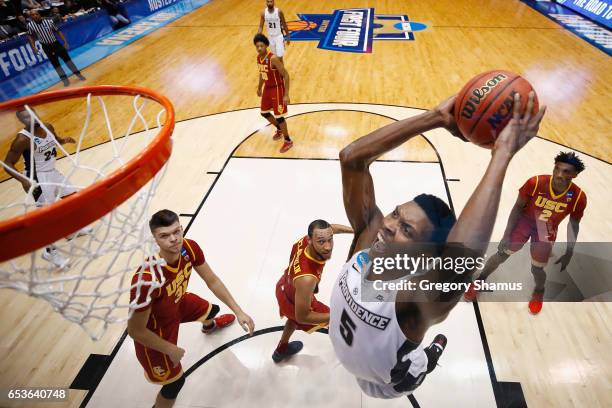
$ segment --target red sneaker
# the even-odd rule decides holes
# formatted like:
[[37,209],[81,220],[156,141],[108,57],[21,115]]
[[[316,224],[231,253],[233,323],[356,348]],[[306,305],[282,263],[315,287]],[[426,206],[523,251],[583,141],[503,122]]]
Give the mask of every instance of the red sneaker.
[[230,325],[235,321],[236,317],[232,314],[223,314],[213,319],[214,323],[213,327],[207,329],[203,327],[202,332],[206,334],[210,334],[218,329],[221,329]]
[[273,140],[276,141],[282,138],[283,136],[282,131],[279,129],[278,128],[273,136]]
[[528,305],[529,307],[530,313],[534,315],[538,314],[541,310],[543,306],[543,292],[536,292],[534,291]]
[[288,151],[292,146],[293,148],[293,141],[285,141],[283,145],[280,150],[280,153],[284,153]]
[[472,282],[467,290],[464,294],[464,299],[467,301],[472,302],[476,299],[478,292],[476,289],[475,283],[473,282]]

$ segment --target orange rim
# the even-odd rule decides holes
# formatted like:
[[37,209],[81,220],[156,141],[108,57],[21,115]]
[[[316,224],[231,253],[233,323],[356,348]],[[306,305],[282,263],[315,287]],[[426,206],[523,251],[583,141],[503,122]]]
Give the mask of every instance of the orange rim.
[[[172,149],[171,138],[174,129],[175,119],[174,109],[169,99],[154,91],[144,88],[132,86],[89,86],[85,87],[46,92],[0,103],[0,111],[20,109],[25,104],[34,106],[61,100],[83,97],[89,94],[93,96],[114,95],[138,95],[154,101],[163,106],[166,112],[166,120],[159,133],[143,151],[124,165],[107,176],[78,192],[56,202],[34,210],[28,213],[0,222],[0,262],[26,254],[47,245],[71,234],[104,216],[132,196],[154,177],[170,157]],[[86,203],[97,203],[90,206]]]

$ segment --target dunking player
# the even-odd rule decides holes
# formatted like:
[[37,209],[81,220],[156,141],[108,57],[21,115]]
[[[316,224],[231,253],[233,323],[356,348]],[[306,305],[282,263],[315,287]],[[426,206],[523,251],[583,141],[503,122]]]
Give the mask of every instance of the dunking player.
[[215,317],[220,310],[219,306],[213,304],[186,290],[193,269],[200,275],[214,295],[230,308],[236,315],[241,326],[252,334],[254,327],[253,321],[239,306],[223,283],[212,270],[206,261],[202,250],[195,241],[183,238],[183,230],[177,214],[168,210],[161,210],[153,215],[149,223],[152,234],[160,249],[159,256],[165,260],[166,265],[155,271],[157,281],[161,281],[160,269],[166,279],[164,285],[152,292],[150,303],[146,304],[147,294],[151,288],[150,283],[153,279],[152,271],[148,269],[136,271],[132,280],[131,302],[136,308],[128,322],[128,333],[134,340],[137,357],[144,369],[146,378],[152,383],[162,385],[155,402],[154,408],[163,408],[172,406],[185,381],[180,361],[186,351],[177,346],[179,327],[181,323],[198,321],[202,323],[202,332],[206,334],[227,326],[234,321],[235,316],[228,314]]
[[303,237],[294,244],[291,251],[290,262],[276,285],[276,295],[281,316],[288,317],[279,343],[272,356],[274,362],[279,362],[299,352],[304,345],[299,341],[288,342],[296,328],[311,333],[321,328],[327,327],[329,320],[329,308],[315,298],[325,263],[331,257],[333,249],[333,234],[354,232],[350,227],[329,223],[323,220],[315,220],[308,226],[308,235]]
[[[289,97],[289,88],[290,82],[289,75],[280,59],[268,50],[269,40],[262,34],[256,34],[253,41],[257,51],[257,61],[259,73],[259,82],[257,88],[257,95],[262,97],[261,102],[261,115],[269,121],[277,130],[272,140],[277,140],[284,136],[284,142],[280,150],[281,154],[287,151],[294,145],[288,133],[287,126],[284,116],[287,110],[287,106],[290,102]],[[269,112],[273,111],[274,115]]]
[[290,43],[290,35],[283,12],[275,6],[274,0],[266,0],[266,7],[262,13],[261,12],[258,34],[262,34],[264,22],[268,31],[271,52],[279,58],[282,63],[285,50],[285,40],[288,46]]
[[[586,193],[571,181],[586,168],[581,160],[572,152],[560,152],[556,157],[552,175],[540,175],[530,178],[519,190],[518,197],[510,214],[504,235],[498,247],[498,252],[488,260],[477,281],[484,281],[512,254],[520,250],[527,241],[531,240],[530,250],[532,259],[531,271],[535,282],[535,287],[528,306],[531,313],[536,314],[542,310],[546,276],[544,268],[548,262],[556,237],[559,224],[565,217],[570,216],[567,231],[568,240],[565,254],[556,261],[561,264],[561,270],[565,270],[571,259],[578,234],[580,222],[587,204]],[[469,301],[474,301],[478,291],[475,283],[471,284],[464,297]]]
[[[39,119],[34,111],[32,117],[26,109],[16,112],[17,119],[25,126],[15,137],[12,143],[4,161],[7,173],[20,182],[25,192],[29,193],[32,185],[30,178],[38,184],[32,191],[32,195],[38,206],[53,203],[58,199],[73,194],[76,190],[70,184],[65,176],[55,168],[57,152],[57,144],[75,143],[74,139],[67,137],[63,138],[58,136],[53,126],[49,123],[44,123]],[[42,258],[52,263],[58,268],[68,267],[69,259],[60,254],[54,246],[49,246],[42,252]],[[15,166],[22,157],[24,162],[24,174],[19,173]],[[70,238],[91,232],[91,229],[85,228]]]
[[[455,98],[450,98],[434,109],[411,118],[393,123],[359,139],[344,148],[340,153],[345,209],[355,233],[349,261],[345,264],[333,289],[330,307],[329,335],[338,358],[345,368],[355,375],[362,390],[370,396],[381,398],[393,398],[412,393],[433,369],[446,345],[446,337],[437,334],[432,344],[424,350],[420,345],[429,327],[444,320],[462,295],[461,291],[445,292],[419,290],[419,281],[442,282],[468,282],[472,273],[458,274],[453,270],[430,269],[412,276],[410,281],[416,283],[416,290],[392,291],[378,291],[374,301],[362,299],[362,285],[373,280],[391,280],[408,275],[404,270],[400,276],[395,269],[376,275],[370,266],[386,253],[392,258],[398,247],[409,250],[414,247],[426,248],[428,242],[441,249],[440,255],[465,256],[466,251],[473,256],[482,255],[492,232],[506,170],[514,154],[536,135],[544,110],[520,117],[520,101],[517,94],[514,101],[513,118],[497,138],[488,167],[457,221],[448,206],[440,199],[431,195],[421,194],[412,201],[399,205],[385,217],[376,204],[373,181],[368,167],[379,156],[395,148],[417,135],[438,127],[444,127],[456,134],[457,130],[452,110]],[[533,98],[531,94],[526,112],[532,112]],[[455,252],[458,246],[465,249]]]

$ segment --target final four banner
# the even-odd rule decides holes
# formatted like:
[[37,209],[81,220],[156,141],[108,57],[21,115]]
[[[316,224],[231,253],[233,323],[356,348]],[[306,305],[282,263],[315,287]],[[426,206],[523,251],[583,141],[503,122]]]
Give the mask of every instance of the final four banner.
[[336,10],[328,27],[327,32],[323,40],[319,42],[318,48],[348,52],[367,53],[371,53],[372,43],[374,8],[362,9]]
[[410,21],[407,15],[399,14],[375,14],[374,8],[336,9],[332,14],[298,14],[300,20],[288,22],[288,27],[291,32],[291,41],[318,41],[318,48],[333,51],[360,53],[371,53],[373,40],[398,40],[411,41],[415,39],[414,32],[427,29],[426,24]]

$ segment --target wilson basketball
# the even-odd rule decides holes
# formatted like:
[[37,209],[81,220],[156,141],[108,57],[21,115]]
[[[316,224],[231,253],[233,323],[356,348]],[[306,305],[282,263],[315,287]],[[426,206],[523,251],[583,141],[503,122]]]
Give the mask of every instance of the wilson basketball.
[[[454,111],[456,122],[463,136],[476,145],[487,148],[492,148],[496,138],[512,117],[514,94],[519,92],[521,100],[521,114],[526,111],[529,92],[534,89],[526,79],[512,72],[500,70],[495,70],[482,73],[471,79],[460,91],[455,102]],[[538,112],[538,104],[537,95],[534,97],[534,112]]]

